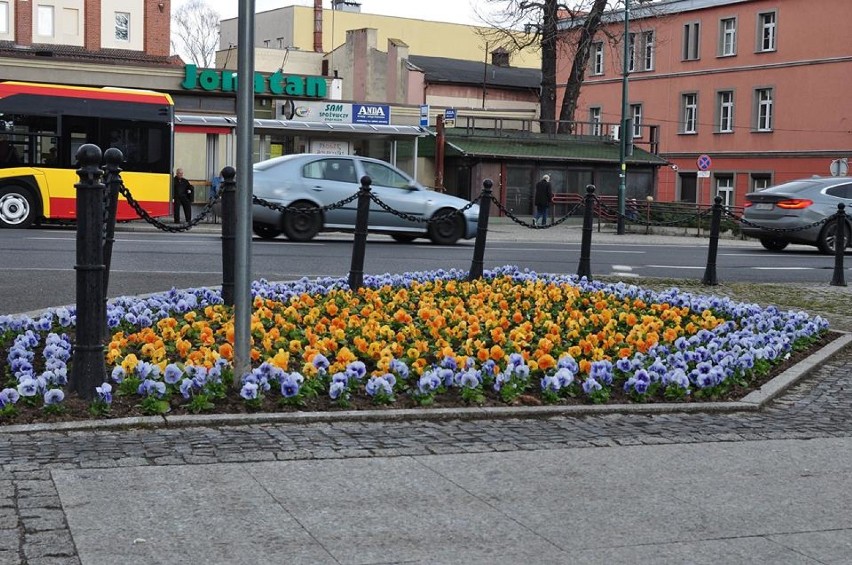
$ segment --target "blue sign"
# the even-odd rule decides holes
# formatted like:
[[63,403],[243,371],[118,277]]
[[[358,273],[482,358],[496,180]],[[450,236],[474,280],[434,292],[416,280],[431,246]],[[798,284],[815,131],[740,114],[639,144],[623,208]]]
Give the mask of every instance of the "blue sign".
[[362,124],[385,125],[390,125],[390,105],[357,104],[352,104],[352,123]]
[[444,117],[445,121],[452,120],[453,122],[456,118],[456,109],[454,108],[446,108],[444,112]]
[[706,171],[710,169],[712,163],[711,159],[709,155],[704,154],[699,156],[696,162],[697,166],[700,171]]
[[428,127],[429,123],[429,105],[420,105],[420,121],[419,123],[421,127]]

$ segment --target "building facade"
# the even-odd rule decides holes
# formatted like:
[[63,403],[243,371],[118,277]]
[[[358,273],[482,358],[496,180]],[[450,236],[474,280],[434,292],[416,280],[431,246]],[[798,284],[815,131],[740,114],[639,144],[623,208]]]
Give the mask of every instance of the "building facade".
[[[847,101],[852,87],[852,42],[849,38],[849,4],[847,0],[821,0],[818,5],[810,0],[670,0],[644,5],[634,1],[629,18],[628,55],[628,117],[633,119],[634,134],[641,142],[649,135],[645,123],[659,124],[659,152],[671,165],[661,170],[656,190],[658,200],[710,203],[717,194],[729,205],[743,205],[745,193],[797,178],[828,174],[832,161],[852,154],[852,108]],[[611,13],[593,45],[575,119],[579,121],[620,122],[622,111],[623,47],[624,13]],[[564,85],[571,60],[559,63],[562,72],[557,82]]]

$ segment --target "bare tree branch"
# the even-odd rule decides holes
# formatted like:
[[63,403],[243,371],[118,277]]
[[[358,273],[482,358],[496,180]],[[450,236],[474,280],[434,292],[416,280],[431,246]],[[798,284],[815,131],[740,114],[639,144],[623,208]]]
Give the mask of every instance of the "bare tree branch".
[[219,13],[208,6],[204,0],[190,0],[174,12],[172,16],[172,35],[171,42],[172,50],[183,58],[192,62],[201,68],[211,68],[215,66],[215,53],[219,43]]

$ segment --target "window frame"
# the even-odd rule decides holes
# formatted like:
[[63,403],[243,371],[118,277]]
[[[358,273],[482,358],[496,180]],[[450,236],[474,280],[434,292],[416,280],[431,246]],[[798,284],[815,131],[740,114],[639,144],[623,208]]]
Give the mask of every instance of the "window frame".
[[[37,20],[36,25],[36,37],[55,37],[56,29],[56,20],[55,7],[54,5],[38,4],[36,11]],[[50,33],[43,33],[43,25],[49,24],[50,28]],[[44,18],[49,16],[49,21],[45,20]]]
[[[735,173],[723,173],[714,173],[714,196],[722,196],[722,205],[728,207],[733,206],[735,201]],[[720,181],[727,181],[731,184],[725,186],[724,188],[720,186]]]
[[[756,87],[754,90],[754,121],[753,126],[755,132],[762,133],[772,132],[774,125],[774,87]],[[768,94],[768,97],[762,98],[762,94]]]
[[590,134],[599,137],[603,135],[602,120],[602,107],[598,106],[591,106],[589,110]]
[[656,36],[654,30],[651,30],[642,32],[642,45],[643,61],[642,70],[646,71],[650,71],[654,70],[655,64],[655,50],[656,46],[655,41]]
[[[719,22],[719,40],[718,57],[729,57],[736,56],[737,52],[737,29],[738,25],[737,17],[733,17],[721,18]],[[725,25],[729,23],[733,25],[729,30]],[[728,38],[730,38],[730,46],[728,43]]]
[[10,2],[5,0],[0,3],[0,35],[5,35],[10,33]]
[[700,60],[700,21],[686,22],[683,28],[684,32],[682,50],[682,61],[689,61]]
[[[771,173],[751,173],[749,181],[750,185],[750,192],[758,192],[766,189],[772,186],[772,177]],[[758,188],[758,184],[763,184],[765,181],[765,185]]]
[[604,46],[602,41],[597,41],[592,43],[592,59],[593,63],[592,68],[592,75],[599,76],[604,74]]
[[680,134],[685,134],[692,135],[698,133],[698,92],[681,93],[681,109]]
[[[114,11],[115,19],[115,23],[114,38],[116,41],[129,43],[131,39],[131,13],[128,12]],[[126,36],[123,38],[119,36],[121,29],[121,24],[119,19],[122,15],[126,17],[124,24],[124,31]]]
[[[756,49],[756,53],[767,53],[777,51],[777,41],[778,23],[777,10],[766,10],[758,13],[757,18]],[[767,38],[769,44],[767,47]],[[767,21],[771,18],[771,22]]]
[[640,103],[630,105],[630,115],[633,121],[633,139],[642,139],[642,120],[643,108],[641,103]]
[[[729,89],[717,91],[716,124],[716,133],[734,133],[735,99],[734,90]],[[729,96],[729,100],[724,99]],[[725,122],[728,122],[726,127]]]

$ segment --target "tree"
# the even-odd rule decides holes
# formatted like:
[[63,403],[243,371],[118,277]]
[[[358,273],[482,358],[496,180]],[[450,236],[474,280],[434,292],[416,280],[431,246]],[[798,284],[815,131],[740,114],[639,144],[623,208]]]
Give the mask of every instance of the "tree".
[[[560,49],[573,53],[573,63],[562,102],[558,128],[559,133],[570,132],[593,40],[601,26],[602,16],[607,7],[607,0],[577,0],[571,8],[558,0],[485,0],[490,4],[502,7],[485,16],[480,11],[479,16],[492,29],[485,34],[504,46],[519,49],[538,47],[541,51],[541,62],[542,78],[540,94],[540,125],[543,132],[557,132],[556,109],[556,89],[557,55]],[[580,33],[566,33],[558,31],[560,22],[577,23]],[[522,35],[517,32],[522,29],[526,32]]]
[[186,60],[190,61],[201,68],[211,68],[215,66],[215,55],[219,42],[219,13],[208,6],[204,0],[190,0],[175,10],[172,16],[172,35],[171,42],[172,50]]

